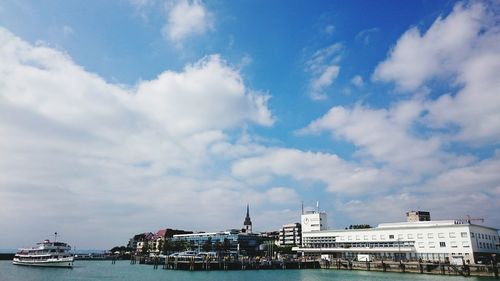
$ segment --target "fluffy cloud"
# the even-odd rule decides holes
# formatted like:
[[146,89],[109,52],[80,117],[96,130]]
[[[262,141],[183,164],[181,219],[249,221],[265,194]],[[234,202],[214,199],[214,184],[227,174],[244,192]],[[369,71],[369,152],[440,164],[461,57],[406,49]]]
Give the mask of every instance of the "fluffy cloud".
[[424,138],[412,134],[412,125],[423,110],[422,104],[414,99],[398,104],[389,110],[383,109],[372,109],[358,105],[351,109],[342,107],[334,107],[322,117],[312,122],[298,133],[304,134],[319,133],[323,131],[330,132],[334,139],[344,139],[356,145],[358,156],[376,163],[380,163],[391,167],[394,171],[401,170],[417,175],[439,172],[451,165],[459,165],[467,162],[467,157],[462,159],[441,151],[442,141],[439,137],[430,137]]
[[377,66],[373,76],[374,80],[393,81],[402,90],[408,91],[415,90],[428,80],[433,79],[437,76],[446,76],[458,68],[460,69],[464,59],[474,52],[475,44],[482,33],[485,23],[485,9],[480,3],[467,7],[458,3],[450,15],[444,19],[439,17],[426,32],[422,35],[417,27],[410,28],[399,40],[396,45],[391,51],[388,59]]
[[180,43],[189,36],[203,34],[206,32],[214,29],[213,21],[213,17],[200,0],[180,0],[175,2],[173,6],[171,3],[166,3],[166,7],[168,11],[167,24],[163,27],[162,32],[165,37],[173,42]]
[[349,194],[358,194],[364,192],[379,192],[394,184],[394,178],[393,176],[375,168],[365,167],[349,163],[343,160],[336,155],[323,153],[306,152],[294,149],[270,149],[264,153],[254,157],[250,157],[237,161],[233,166],[232,170],[235,175],[244,179],[252,181],[258,180],[262,182],[265,182],[276,176],[284,176],[292,178],[298,181],[309,182],[319,182],[327,185],[327,191]]
[[317,50],[306,63],[306,71],[312,74],[309,84],[309,94],[313,100],[322,100],[327,98],[325,91],[334,81],[337,77],[340,71],[340,67],[338,63],[340,59],[340,52],[343,47],[341,43],[336,43],[322,49]]
[[426,109],[428,113],[425,123],[435,128],[446,128],[457,126],[461,129],[455,136],[455,140],[479,144],[490,143],[497,143],[500,136],[500,98],[498,94],[500,87],[500,81],[495,73],[500,73],[500,32],[496,24],[499,19],[498,15],[492,12],[488,12],[487,4],[476,3],[471,5],[457,4],[450,15],[444,18],[439,17],[423,35],[416,27],[406,32],[398,41],[387,59],[378,66],[372,77],[377,80],[394,82],[400,90],[413,91],[423,87],[429,87],[428,81],[440,80],[450,84],[460,90],[453,89],[448,93],[439,96],[438,100],[430,100],[426,102]]
[[[55,229],[81,242],[79,247],[107,247],[126,239],[132,233],[160,227],[166,222],[175,227],[190,228],[195,223],[201,228],[214,227],[226,228],[233,221],[238,227],[244,212],[245,197],[254,190],[224,176],[219,167],[228,159],[223,152],[233,151],[236,158],[241,152],[259,148],[251,142],[233,143],[227,131],[252,124],[267,126],[273,125],[273,118],[266,104],[268,96],[247,88],[239,72],[218,56],[208,56],[178,72],[166,71],[154,79],[128,86],[113,84],[75,64],[68,55],[45,46],[32,46],[1,27],[0,32],[0,151],[0,219],[0,228],[5,229],[16,220],[16,225],[26,225],[38,231],[19,231],[27,241],[38,240],[41,232],[50,234]],[[187,202],[192,202],[194,207],[187,209],[199,220],[188,224],[174,218]],[[199,213],[221,217],[225,225],[208,225]],[[81,233],[91,233],[102,238],[92,240]],[[252,201],[257,205],[269,200],[263,197]],[[241,208],[242,214],[228,211]],[[224,151],[214,149],[222,146],[229,147]],[[14,237],[5,237],[7,245]],[[15,219],[5,215],[16,213]],[[213,208],[214,199],[218,202],[217,208]],[[24,204],[30,208],[18,208]]]

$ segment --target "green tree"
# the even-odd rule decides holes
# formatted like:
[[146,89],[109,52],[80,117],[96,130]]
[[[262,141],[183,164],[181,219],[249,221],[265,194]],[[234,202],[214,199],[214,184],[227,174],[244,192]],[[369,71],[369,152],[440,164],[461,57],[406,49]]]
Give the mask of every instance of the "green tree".
[[208,252],[212,250],[212,242],[211,237],[208,237],[208,238],[202,246],[203,251]]
[[149,252],[149,241],[147,240],[143,240],[143,246],[141,250],[141,254],[143,255],[147,255]]
[[166,238],[162,246],[163,246],[161,250],[162,253],[166,255],[167,255],[172,251],[173,247],[173,246],[170,239]]
[[229,252],[231,247],[231,243],[229,239],[225,238],[224,237],[223,246],[223,250],[225,254]]

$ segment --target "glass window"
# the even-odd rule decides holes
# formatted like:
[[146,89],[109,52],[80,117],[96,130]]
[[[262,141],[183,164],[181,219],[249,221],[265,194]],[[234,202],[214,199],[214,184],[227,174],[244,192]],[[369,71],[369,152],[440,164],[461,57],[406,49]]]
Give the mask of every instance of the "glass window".
[[467,232],[461,232],[461,237],[463,238],[467,238]]
[[358,235],[356,235],[356,240],[360,240],[360,236]]
[[433,242],[429,242],[429,244],[428,244],[430,248],[435,248],[435,243]]
[[423,238],[423,234],[422,233],[418,233],[417,236],[417,238],[422,239]]
[[428,238],[433,238],[434,237],[433,233],[428,233],[427,237],[428,235]]
[[438,242],[440,243],[440,247],[446,247],[446,246],[445,242]]
[[389,235],[389,239],[394,239],[394,235]]
[[409,234],[407,235],[408,239],[413,239],[413,235],[411,234]]
[[376,238],[377,240],[376,235],[372,235],[372,240],[376,240]]
[[453,248],[457,248],[457,243],[454,241],[451,242],[451,247]]
[[380,239],[383,240],[385,240],[385,235],[381,234],[383,235],[380,235]]
[[364,235],[364,240],[368,240],[368,235]]
[[438,233],[438,238],[444,238],[444,233]]
[[471,232],[471,238],[474,238],[474,234],[475,233]]
[[424,248],[424,242],[418,242],[418,247],[420,248]]
[[450,238],[455,238],[456,237],[456,233],[454,232],[450,232],[449,235]]
[[403,237],[404,239],[403,234],[398,234],[398,239],[403,239]]

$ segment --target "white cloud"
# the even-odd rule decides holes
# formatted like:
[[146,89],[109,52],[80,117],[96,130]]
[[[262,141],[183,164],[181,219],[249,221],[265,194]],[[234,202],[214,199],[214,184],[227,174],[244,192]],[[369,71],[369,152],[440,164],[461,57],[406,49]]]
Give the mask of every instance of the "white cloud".
[[344,139],[354,144],[357,148],[357,155],[365,159],[391,166],[396,170],[410,171],[417,174],[438,172],[453,164],[460,165],[467,161],[467,158],[460,159],[442,151],[441,152],[442,140],[437,137],[422,138],[411,134],[411,127],[423,110],[422,104],[414,99],[396,105],[390,109],[372,109],[357,105],[351,109],[339,106],[333,108],[324,116],[312,122],[305,128],[298,132],[302,134],[318,133],[325,131],[331,133],[334,138]]
[[437,128],[447,128],[451,126],[458,126],[460,130],[455,136],[455,140],[479,144],[488,143],[497,143],[500,138],[500,98],[497,93],[500,89],[500,81],[495,73],[500,73],[500,32],[496,24],[500,18],[489,10],[484,3],[476,3],[469,5],[460,3],[455,6],[452,13],[444,18],[438,18],[423,35],[417,28],[412,28],[401,37],[391,52],[388,59],[378,65],[372,77],[377,80],[395,82],[400,90],[411,91],[430,86],[426,83],[437,79],[459,89],[441,96],[436,100],[430,100],[426,102],[428,113],[426,121],[428,125]]
[[417,27],[410,28],[399,40],[396,45],[391,51],[387,60],[378,65],[373,75],[374,80],[393,81],[401,90],[410,91],[418,89],[422,84],[436,76],[445,76],[460,68],[463,61],[474,49],[476,41],[482,32],[484,15],[484,7],[479,4],[475,4],[470,7],[466,7],[462,4],[457,4],[451,14],[445,18],[438,18],[426,32],[422,35]]
[[351,83],[355,86],[359,88],[364,86],[363,78],[359,75],[357,75],[355,76],[351,79]]
[[364,43],[363,44],[367,45],[370,43],[372,36],[376,33],[380,31],[380,29],[378,28],[370,28],[361,31],[356,35],[355,39],[360,41]]
[[311,79],[309,83],[309,94],[313,100],[322,100],[327,98],[325,91],[334,81],[337,77],[340,71],[340,67],[338,64],[341,58],[340,53],[343,47],[341,43],[336,43],[322,49],[317,50],[306,63],[306,72],[311,73]]
[[200,0],[177,0],[172,6],[171,3],[166,3],[165,7],[166,7],[168,15],[166,24],[162,29],[163,36],[169,40],[176,43],[180,43],[187,38],[193,35],[200,35],[205,33],[214,29],[213,16],[206,8]]
[[324,31],[327,35],[331,35],[333,34],[335,30],[335,26],[333,25],[327,25],[324,30]]
[[253,181],[260,176],[263,183],[275,176],[286,176],[294,179],[298,181],[311,182],[318,182],[326,184],[328,191],[349,194],[358,194],[364,192],[379,192],[393,185],[393,176],[375,168],[361,166],[346,162],[336,155],[323,153],[307,152],[294,149],[287,149],[278,148],[271,149],[260,155],[239,160],[233,166],[232,170],[235,175],[243,179]]
[[[133,87],[110,83],[74,63],[68,55],[43,45],[34,46],[18,38],[5,29],[0,28],[0,137],[0,209],[0,228],[4,229],[15,220],[21,225],[27,225],[40,231],[15,231],[11,233],[23,233],[22,237],[5,237],[0,246],[7,240],[24,239],[29,243],[39,239],[40,232],[57,230],[80,241],[80,247],[109,247],[111,243],[125,242],[132,233],[162,227],[164,223],[171,223],[170,227],[189,228],[195,223],[201,228],[225,229],[234,221],[237,228],[244,213],[245,196],[254,192],[252,188],[242,185],[226,176],[219,166],[239,155],[259,150],[259,146],[251,142],[233,143],[228,131],[251,123],[266,126],[273,125],[273,118],[266,104],[268,97],[247,87],[237,69],[229,65],[217,55],[209,56],[187,66],[180,72],[166,71],[154,79],[140,82]],[[185,206],[185,202],[192,202],[193,221],[188,223],[173,218]],[[234,154],[230,157],[213,149],[222,145],[232,147]],[[207,218],[215,216],[224,217],[218,224],[209,224]],[[80,233],[91,233],[102,238],[93,240]],[[256,198],[255,204],[267,203],[267,198]],[[41,200],[52,193],[58,200]],[[229,211],[239,207],[243,209],[241,215]],[[19,210],[20,204],[27,204],[31,207]],[[216,197],[218,201],[217,208],[212,207]],[[19,214],[11,219],[5,214]]]

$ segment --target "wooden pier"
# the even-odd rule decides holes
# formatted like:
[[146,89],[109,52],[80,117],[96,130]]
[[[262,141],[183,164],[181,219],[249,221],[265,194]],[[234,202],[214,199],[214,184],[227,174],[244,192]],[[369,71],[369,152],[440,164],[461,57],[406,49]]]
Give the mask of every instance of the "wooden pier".
[[443,263],[406,262],[382,261],[358,261],[342,260],[340,259],[331,261],[323,260],[321,262],[321,268],[325,269],[348,270],[378,271],[385,272],[412,273],[421,274],[448,275],[454,275],[467,277],[472,276],[492,277],[499,278],[499,265],[484,265],[474,264],[461,266]]
[[270,261],[264,260],[261,261],[257,260],[206,260],[185,259],[167,258],[163,264],[163,269],[174,270],[201,271],[220,270],[257,270],[286,269],[320,269],[320,262],[315,260],[304,261],[300,260],[274,260]]

